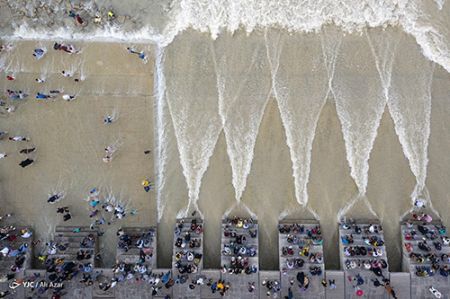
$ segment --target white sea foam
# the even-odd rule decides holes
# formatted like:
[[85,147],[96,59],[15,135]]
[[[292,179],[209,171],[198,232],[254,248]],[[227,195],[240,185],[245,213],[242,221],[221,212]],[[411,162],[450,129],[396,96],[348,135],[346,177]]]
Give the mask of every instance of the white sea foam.
[[430,1],[416,0],[324,0],[320,1],[312,0],[307,0],[296,3],[289,0],[174,0],[166,16],[167,20],[164,30],[158,31],[151,25],[152,21],[151,16],[145,21],[149,24],[132,32],[121,30],[117,25],[88,32],[72,32],[66,28],[52,29],[47,28],[36,30],[24,24],[18,26],[11,37],[22,39],[62,39],[138,42],[150,42],[165,46],[171,43],[177,35],[188,28],[192,28],[204,32],[210,32],[214,39],[223,31],[234,31],[241,27],[249,32],[258,27],[281,27],[291,31],[300,31],[307,32],[320,30],[324,25],[334,24],[340,27],[345,31],[353,32],[368,27],[384,27],[388,25],[400,25],[406,33],[413,35],[427,58],[441,65],[450,73],[450,5],[444,0],[436,0],[433,6]]
[[366,27],[384,27],[388,25],[399,25],[408,33],[412,34],[416,39],[426,57],[450,71],[450,52],[448,47],[450,40],[450,5],[441,0],[437,0],[435,5],[430,5],[429,1],[415,0],[338,0],[326,0],[320,1],[312,0],[302,1],[295,4],[289,0],[232,0],[228,1],[212,0],[180,0],[174,7],[171,18],[164,35],[165,42],[186,28],[193,28],[200,31],[209,31],[214,39],[223,30],[234,31],[242,26],[249,32],[258,27],[281,27],[291,31],[302,31],[306,32],[320,30],[325,24],[334,24],[349,32],[360,30]]
[[[152,27],[147,26],[131,31],[124,31],[118,26],[107,26],[104,28],[100,28],[87,32],[74,32],[65,28],[61,27],[57,29],[47,28],[34,28],[25,23],[17,27],[12,35],[6,37],[9,39],[14,40],[19,40],[23,39],[28,40],[62,40],[85,41],[116,42],[143,43],[167,44],[162,36],[156,33]],[[174,35],[171,39],[173,40]]]
[[208,36],[193,32],[192,34],[186,33],[181,36],[167,48],[164,66],[165,77],[171,77],[166,82],[166,90],[165,94],[174,128],[175,136],[177,141],[180,158],[189,193],[189,202],[188,207],[196,208],[203,176],[207,168],[222,128],[222,123],[218,111],[218,102],[214,64],[212,53],[212,41]]
[[270,69],[266,53],[264,35],[255,33],[249,36],[240,32],[234,35],[222,34],[214,43],[215,61],[217,77],[217,84],[219,104],[219,111],[224,129],[227,146],[227,150],[232,169],[232,181],[235,191],[236,200],[240,201],[242,194],[245,189],[247,177],[250,172],[255,143],[265,108],[271,93],[271,80]]
[[381,82],[384,92],[385,100],[387,101],[389,97],[389,91],[391,84],[392,69],[396,50],[398,43],[400,39],[400,35],[398,31],[391,28],[390,29],[380,30],[378,29],[366,30],[365,34],[367,38],[372,53],[375,59],[375,64],[380,77]]
[[341,123],[348,161],[351,171],[351,176],[354,180],[358,188],[359,194],[365,195],[368,182],[369,158],[381,119],[383,113],[386,105],[385,89],[382,83],[373,57],[367,39],[363,38],[359,35],[346,35],[343,39],[340,53],[337,59],[335,74],[332,84],[335,97],[336,107],[337,113]]
[[321,52],[328,47],[323,48],[321,36],[314,34],[306,34],[298,33],[291,35],[275,30],[269,30],[266,35],[269,60],[271,64],[274,94],[277,100],[283,125],[285,129],[292,164],[296,198],[299,204],[306,205],[308,201],[307,187],[310,170],[312,145],[318,120],[329,91],[329,76],[332,76],[334,59],[339,47],[338,43],[329,40],[329,45],[334,53]]
[[399,52],[403,55],[397,55],[394,63],[394,67],[392,73],[392,81],[389,96],[388,105],[390,113],[394,122],[396,132],[402,145],[403,151],[409,162],[410,168],[416,178],[416,186],[411,197],[413,203],[421,194],[425,188],[428,160],[428,146],[430,131],[431,103],[431,86],[434,67],[434,64],[426,59],[422,56],[411,38],[403,38],[399,45]]
[[164,48],[158,48],[156,54],[155,67],[156,71],[156,75],[154,80],[156,96],[155,109],[155,119],[154,123],[157,135],[155,140],[156,156],[155,162],[156,184],[157,212],[158,222],[160,221],[163,215],[165,207],[165,202],[162,197],[166,181],[167,153],[168,145],[167,147],[168,136],[167,138],[168,123],[167,119],[170,119],[167,104],[165,100],[165,93],[166,87],[165,87],[164,64]]

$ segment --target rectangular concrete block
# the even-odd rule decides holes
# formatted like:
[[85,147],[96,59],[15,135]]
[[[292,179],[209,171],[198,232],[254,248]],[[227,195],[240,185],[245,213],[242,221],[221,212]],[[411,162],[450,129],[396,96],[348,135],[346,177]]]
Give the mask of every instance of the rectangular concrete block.
[[393,288],[398,298],[399,299],[407,299],[411,298],[411,284],[410,273],[400,272],[394,272],[390,273],[390,279],[391,285]]
[[202,270],[201,274],[205,276],[206,278],[206,283],[202,286],[201,287],[201,298],[208,299],[217,299],[222,297],[219,292],[212,293],[211,287],[206,284],[210,279],[214,281],[214,282],[219,280],[220,278],[221,280],[221,274],[220,270],[208,269],[206,270]]
[[[326,271],[326,277],[328,284],[327,288],[326,289],[326,298],[329,299],[340,299],[345,298],[345,276],[343,271]],[[330,288],[329,280],[334,280],[335,282],[336,288]]]
[[[260,284],[259,289],[260,290],[259,294],[259,298],[261,299],[276,298],[280,298],[281,296],[280,273],[279,271],[260,271],[259,274],[260,274],[259,283]],[[267,283],[268,281],[272,281],[272,283],[276,281],[278,282],[280,289],[277,293],[273,287],[270,291],[267,287]],[[266,282],[266,286],[263,285],[264,280]],[[269,291],[269,295],[267,294]]]

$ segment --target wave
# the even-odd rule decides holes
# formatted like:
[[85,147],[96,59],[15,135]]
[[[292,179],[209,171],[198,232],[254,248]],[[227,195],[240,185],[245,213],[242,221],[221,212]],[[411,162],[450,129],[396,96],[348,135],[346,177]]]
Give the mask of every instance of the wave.
[[[368,27],[400,26],[405,32],[412,35],[421,47],[424,55],[429,59],[439,64],[450,72],[450,5],[444,0],[427,1],[415,0],[310,0],[300,1],[296,4],[289,0],[175,0],[166,11],[160,12],[155,12],[155,16],[146,14],[140,17],[146,25],[126,31],[119,26],[108,26],[100,29],[96,28],[88,32],[76,32],[76,27],[70,28],[61,27],[56,29],[47,28],[43,29],[28,25],[24,23],[17,26],[9,37],[16,39],[67,39],[97,41],[142,42],[156,43],[161,47],[168,46],[179,33],[189,28],[211,33],[212,38],[216,38],[222,31],[229,31],[233,32],[240,28],[250,32],[257,28],[281,27],[290,31],[301,31],[305,32],[318,31],[325,25],[333,24],[348,32],[360,31]],[[163,13],[166,20],[162,30],[157,30],[159,24],[152,24],[152,20],[159,13]],[[135,15],[139,15],[140,11],[135,11]]]

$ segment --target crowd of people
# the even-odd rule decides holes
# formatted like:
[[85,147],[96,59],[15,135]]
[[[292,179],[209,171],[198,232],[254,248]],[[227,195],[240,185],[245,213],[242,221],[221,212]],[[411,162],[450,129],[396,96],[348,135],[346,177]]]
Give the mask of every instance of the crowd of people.
[[342,231],[340,238],[344,259],[344,267],[349,284],[353,287],[356,296],[364,296],[371,281],[375,287],[383,286],[388,294],[396,299],[396,293],[390,285],[390,281],[386,275],[388,265],[386,259],[386,253],[384,247],[384,241],[382,237],[383,231],[381,225],[372,223],[360,225],[351,219],[340,223]]
[[[175,271],[175,280],[180,284],[184,284],[190,282],[201,269],[203,256],[202,248],[203,226],[200,219],[193,218],[188,224],[182,219],[177,222],[174,234],[174,248],[173,267]],[[190,288],[194,289],[196,284],[190,283]]]
[[250,218],[245,218],[233,217],[235,218],[226,219],[223,231],[223,236],[227,241],[223,244],[222,255],[222,259],[223,261],[227,260],[229,262],[222,265],[222,272],[230,274],[253,274],[258,272],[258,266],[255,261],[258,252],[257,241],[257,235],[258,231],[256,222]]
[[417,264],[415,274],[420,277],[429,277],[437,274],[443,277],[448,277],[450,273],[449,265],[450,261],[450,240],[447,235],[447,231],[445,227],[439,224],[431,224],[427,222],[420,223],[406,222],[406,228],[403,232],[405,250],[409,255],[410,260],[415,264]]
[[313,284],[320,285],[320,281],[322,281],[324,265],[322,244],[323,242],[320,226],[316,224],[310,224],[306,225],[297,223],[282,223],[278,225],[278,230],[280,234],[280,263],[282,276],[286,276],[281,280],[289,281],[290,286],[289,290],[293,297],[295,293],[301,294],[310,289]]
[[[16,274],[22,273],[31,257],[30,253],[31,253],[32,238],[33,234],[31,230],[27,228],[19,229],[12,225],[6,224],[0,227],[0,248],[1,260],[5,262],[2,266],[1,272],[4,273],[1,277],[0,281],[3,282],[9,281],[16,277]],[[11,215],[9,214],[1,218],[2,222],[6,221]]]

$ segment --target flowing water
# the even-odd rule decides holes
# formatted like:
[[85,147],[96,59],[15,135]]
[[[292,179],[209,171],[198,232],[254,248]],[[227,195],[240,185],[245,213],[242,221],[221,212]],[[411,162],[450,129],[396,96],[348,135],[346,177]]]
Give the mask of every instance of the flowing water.
[[[273,81],[273,88],[285,130],[293,167],[293,175],[295,182],[295,188],[296,198],[299,204],[306,205],[308,201],[307,185],[309,178],[312,145],[317,122],[328,95],[329,95],[329,83],[334,73],[334,60],[339,47],[334,43],[329,44],[316,34],[302,34],[298,33],[291,35],[286,32],[282,32],[275,30],[268,30],[267,35],[268,50],[271,61]],[[330,48],[332,48],[328,56],[325,51]]]
[[247,177],[250,172],[254,148],[260,125],[265,108],[271,94],[271,76],[264,35],[256,32],[247,36],[242,31],[232,35],[227,33],[219,37],[214,43],[218,95],[219,99],[219,112],[223,124],[228,154],[232,170],[232,181],[235,191],[236,200],[239,202],[245,189]]

